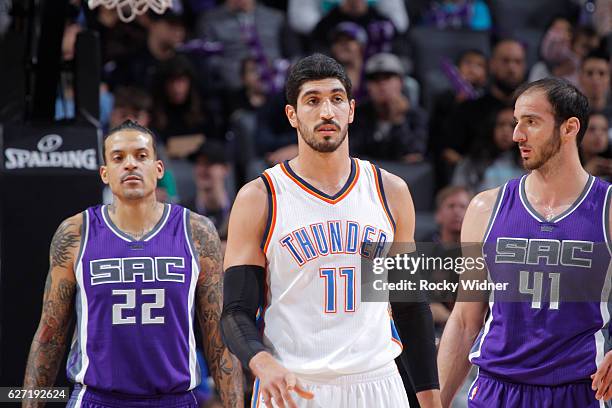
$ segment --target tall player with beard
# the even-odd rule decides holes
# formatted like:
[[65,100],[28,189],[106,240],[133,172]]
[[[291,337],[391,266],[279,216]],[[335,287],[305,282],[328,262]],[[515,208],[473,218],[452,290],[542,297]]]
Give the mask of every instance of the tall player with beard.
[[[393,242],[413,242],[414,211],[410,194],[404,181],[367,162],[349,157],[348,126],[353,121],[354,109],[349,78],[339,62],[317,53],[301,60],[291,69],[286,86],[286,116],[298,135],[298,156],[265,171],[262,177],[246,185],[239,193],[231,213],[225,262],[224,307],[221,321],[224,338],[230,349],[256,377],[252,407],[279,407],[392,408],[408,406],[405,390],[394,362],[402,347],[390,317],[388,303],[361,303],[360,289],[361,257],[384,256]],[[403,315],[408,322],[405,341],[421,407],[440,407],[431,314],[426,304],[418,304]],[[263,339],[256,325],[256,313],[263,303]],[[418,341],[423,337],[431,341]]]
[[[604,407],[604,401],[612,397],[612,354],[609,350],[610,330],[610,217],[610,184],[589,175],[580,164],[578,146],[587,128],[588,104],[586,97],[573,86],[561,79],[549,78],[526,85],[518,90],[514,113],[517,122],[513,136],[519,147],[524,166],[530,173],[501,187],[481,193],[472,200],[463,222],[462,239],[467,256],[485,256],[489,278],[497,282],[510,282],[508,291],[493,293],[488,302],[457,302],[446,327],[438,355],[443,406],[449,406],[458,388],[466,377],[470,362],[479,367],[479,374],[468,392],[468,407],[567,408]],[[473,253],[467,244],[483,242],[483,253]],[[583,287],[587,297],[577,296]]]

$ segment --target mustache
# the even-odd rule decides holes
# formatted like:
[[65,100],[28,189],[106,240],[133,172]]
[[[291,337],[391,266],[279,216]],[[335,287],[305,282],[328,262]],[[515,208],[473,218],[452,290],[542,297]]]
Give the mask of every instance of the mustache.
[[340,126],[336,121],[329,119],[331,120],[325,120],[315,126],[314,130],[316,131],[320,128],[324,126],[328,126],[331,125],[335,127],[337,129],[335,130],[340,130]]
[[132,172],[122,175],[120,181],[122,182],[129,177],[137,177],[142,180],[143,178],[142,174],[138,172]]

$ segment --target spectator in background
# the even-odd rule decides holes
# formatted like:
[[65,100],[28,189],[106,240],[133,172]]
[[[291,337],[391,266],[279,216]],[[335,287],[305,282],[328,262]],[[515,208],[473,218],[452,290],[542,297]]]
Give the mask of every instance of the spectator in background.
[[220,87],[235,89],[240,88],[240,64],[246,57],[253,57],[257,63],[257,67],[267,87],[276,87],[277,63],[282,57],[282,49],[281,44],[284,34],[285,18],[282,12],[257,3],[257,0],[225,0],[223,5],[218,6],[200,17],[198,21],[197,33],[200,38],[220,43],[223,48],[222,53],[210,57],[211,68],[221,80]]
[[594,112],[589,115],[589,121],[587,129],[580,147],[580,153],[581,161],[584,167],[590,174],[610,181],[612,178],[612,153],[610,147],[608,134],[609,122],[605,115],[598,112]]
[[491,16],[486,2],[482,0],[436,0],[431,2],[429,8],[425,13],[423,19],[423,24],[441,29],[460,29],[465,28],[473,30],[490,30],[492,23]]
[[222,230],[227,223],[231,205],[230,195],[227,190],[227,186],[230,167],[226,156],[225,147],[220,143],[216,141],[206,141],[199,150],[189,156],[189,160],[194,163],[194,178],[196,190],[195,198],[180,204],[197,213],[208,217],[218,230]]
[[532,68],[529,74],[529,82],[548,77],[553,76],[561,77],[576,85],[578,84],[578,74],[580,62],[588,53],[600,47],[601,41],[594,29],[590,27],[579,27],[573,31],[571,23],[565,18],[559,17],[554,19],[551,25],[546,32],[540,46],[540,51],[541,61],[537,62]]
[[285,96],[280,93],[271,96],[265,106],[258,112],[257,119],[257,128],[256,141],[257,153],[259,157],[263,157],[265,163],[263,167],[259,167],[258,171],[266,168],[291,159],[297,155],[297,140],[295,136],[295,129],[292,128],[288,120],[279,119],[284,112],[286,101]]
[[186,30],[180,16],[169,11],[160,16],[155,13],[149,13],[151,21],[147,33],[146,47],[138,49],[136,53],[130,53],[114,62],[106,64],[104,69],[107,82],[112,89],[118,85],[133,86],[149,89],[157,66],[160,62],[167,61],[176,55],[176,47],[184,42],[186,37]]
[[331,33],[330,37],[331,49],[331,56],[343,65],[352,83],[352,97],[358,102],[365,96],[366,92],[363,82],[363,72],[365,52],[365,48],[367,44],[367,34],[363,28],[356,24],[351,22],[344,22],[339,24]]
[[183,56],[178,56],[159,65],[154,77],[152,92],[153,96],[153,103],[152,126],[165,145],[169,156],[173,158],[181,158],[187,156],[198,148],[206,138],[217,138],[214,124],[209,114],[205,113],[203,101],[198,92],[194,72],[190,62]]
[[356,155],[369,157],[375,159],[399,160],[408,163],[418,162],[424,160],[427,138],[427,122],[426,113],[417,106],[412,106],[408,98],[403,92],[403,82],[404,70],[398,57],[392,54],[383,53],[372,56],[365,65],[366,85],[369,99],[357,106],[354,124],[351,128],[351,137],[352,149]]
[[526,57],[523,45],[514,39],[502,39],[494,46],[489,64],[491,83],[483,96],[477,99],[461,103],[454,109],[449,118],[445,122],[444,135],[440,143],[441,157],[439,169],[441,173],[440,180],[446,182],[452,175],[454,167],[473,146],[483,142],[489,135],[481,124],[483,118],[490,117],[500,110],[512,104],[513,92],[525,81],[526,67]]
[[513,140],[514,124],[514,117],[513,108],[508,107],[497,112],[491,118],[487,118],[485,125],[489,130],[491,136],[485,139],[482,144],[475,146],[470,154],[461,161],[456,168],[452,181],[453,185],[465,186],[476,193],[502,185],[509,180],[523,175],[526,171],[522,168],[518,150]]
[[[333,7],[341,3],[341,0],[289,0],[288,5],[288,17],[289,23],[295,32],[304,35],[310,34],[322,17]],[[403,0],[368,0],[368,4],[372,5],[375,9],[392,22],[399,33],[403,33],[408,29],[409,23],[409,17]]]
[[241,87],[236,90],[230,89],[227,102],[226,115],[229,118],[236,111],[240,110],[252,112],[256,111],[265,104],[267,98],[265,85],[262,81],[255,59],[251,57],[247,57],[242,62],[240,67]]
[[[461,256],[460,239],[461,229],[465,213],[472,197],[472,192],[462,186],[448,186],[439,191],[436,198],[435,220],[438,226],[438,230],[429,240],[434,244],[432,255],[444,259],[448,257],[456,258]],[[435,297],[430,304],[438,339],[440,338],[454,304],[454,295],[448,292],[435,293]],[[458,276],[453,270],[434,270],[432,274],[431,280],[438,282],[458,282]]]
[[440,162],[442,151],[446,145],[446,137],[444,125],[452,113],[457,107],[461,103],[475,96],[482,96],[487,80],[487,59],[485,55],[482,51],[474,49],[468,49],[460,54],[457,60],[457,71],[462,80],[472,89],[471,95],[467,95],[463,89],[454,86],[438,94],[434,97],[429,130],[429,143],[428,150],[432,155],[435,160],[436,167],[445,165]]
[[579,86],[581,90],[588,99],[590,108],[595,111],[599,111],[605,115],[609,122],[612,120],[612,107],[609,95],[610,93],[610,57],[606,52],[597,50],[589,53],[582,61],[580,69],[579,82]]
[[150,125],[150,113],[152,105],[152,101],[150,95],[142,89],[134,87],[120,87],[114,90],[114,105],[110,117],[109,129],[114,128],[118,126],[125,121],[129,119],[137,122],[141,125],[148,128]]
[[85,6],[84,10],[88,29],[89,28],[97,31],[100,37],[101,55],[103,66],[110,61],[112,66],[119,60],[123,60],[131,54],[138,53],[147,45],[147,27],[151,24],[148,15],[139,16],[134,20],[126,24],[120,20],[116,9],[108,9],[105,7],[98,7],[92,10]]
[[366,58],[377,53],[384,52],[390,52],[392,47],[392,43],[396,33],[396,30],[391,20],[381,14],[374,8],[369,6],[367,0],[343,0],[339,5],[331,9],[327,15],[321,19],[314,29],[311,34],[311,40],[316,51],[324,51],[329,49],[328,42],[330,34],[340,23],[348,21],[356,24],[365,29],[368,35],[368,44],[366,48]]

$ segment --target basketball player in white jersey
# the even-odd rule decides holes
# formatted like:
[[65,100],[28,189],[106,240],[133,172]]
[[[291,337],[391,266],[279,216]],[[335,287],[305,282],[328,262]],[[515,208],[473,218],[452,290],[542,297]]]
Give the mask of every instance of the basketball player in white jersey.
[[[251,407],[399,408],[409,406],[406,393],[394,359],[400,354],[402,346],[390,316],[388,302],[360,302],[361,259],[385,255],[391,242],[413,242],[415,216],[411,196],[404,181],[367,162],[349,157],[347,131],[353,119],[355,102],[351,98],[351,84],[342,66],[329,57],[316,54],[298,62],[290,71],[286,87],[286,116],[298,134],[299,156],[265,171],[262,177],[249,183],[239,192],[230,217],[225,267],[222,331],[229,348],[256,377]],[[410,367],[421,407],[440,407],[434,348],[411,343]],[[410,329],[423,332],[433,329],[430,314],[408,316],[409,321],[423,323]],[[263,340],[254,320],[260,305],[263,316]],[[423,364],[434,368],[418,370]],[[433,384],[429,388],[418,385]]]

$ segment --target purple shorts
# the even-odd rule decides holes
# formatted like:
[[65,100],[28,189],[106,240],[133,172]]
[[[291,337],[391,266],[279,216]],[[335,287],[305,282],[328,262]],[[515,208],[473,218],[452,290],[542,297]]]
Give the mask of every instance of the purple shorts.
[[508,382],[484,373],[481,371],[468,392],[468,408],[475,408],[594,408],[604,407],[595,397],[595,391],[592,390],[590,381],[553,386],[545,386],[531,385]]
[[198,408],[198,404],[194,395],[191,391],[182,393],[151,396],[137,396],[111,393],[95,390],[89,387],[84,387],[76,384],[66,408],[142,408],[146,407],[167,408]]

